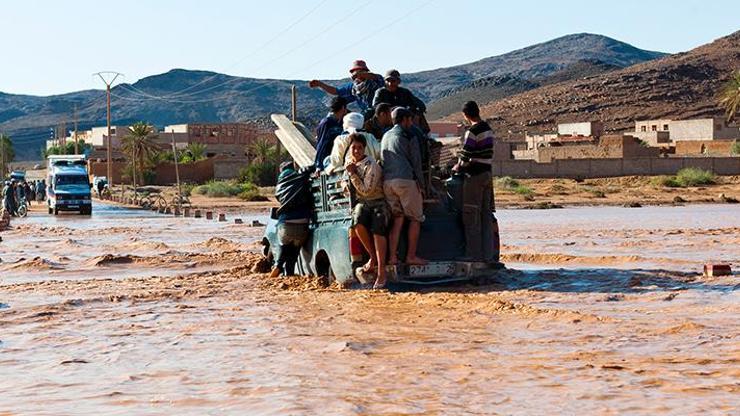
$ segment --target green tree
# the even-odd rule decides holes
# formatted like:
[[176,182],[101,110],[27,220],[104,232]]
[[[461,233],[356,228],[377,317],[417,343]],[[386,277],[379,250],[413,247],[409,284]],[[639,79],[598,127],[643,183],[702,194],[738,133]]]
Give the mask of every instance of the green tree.
[[719,103],[722,105],[726,113],[727,121],[730,122],[734,120],[740,108],[740,70],[733,71],[733,73],[729,81],[725,85],[720,95]]
[[[0,166],[0,178],[4,178],[6,173],[8,163],[14,161],[15,154],[12,141],[9,136],[4,134],[0,134],[0,154],[4,154],[4,159],[5,165]],[[1,164],[3,159],[0,159]]]
[[159,148],[155,141],[158,136],[155,133],[152,126],[144,122],[138,122],[129,127],[128,133],[122,140],[122,149],[126,155],[130,157],[128,165],[136,175],[132,175],[134,182],[142,183],[141,178],[147,176],[146,171],[152,169],[152,161],[156,159]]
[[[64,145],[55,145],[48,148],[42,150],[42,156],[45,160],[49,155],[70,155],[75,154],[75,149],[74,142],[68,142]],[[80,142],[78,147],[80,154],[84,154],[88,153],[91,149],[91,145],[83,142]]]
[[206,145],[199,143],[189,143],[182,151],[178,152],[178,161],[185,164],[190,163],[196,162],[207,158],[206,153]]

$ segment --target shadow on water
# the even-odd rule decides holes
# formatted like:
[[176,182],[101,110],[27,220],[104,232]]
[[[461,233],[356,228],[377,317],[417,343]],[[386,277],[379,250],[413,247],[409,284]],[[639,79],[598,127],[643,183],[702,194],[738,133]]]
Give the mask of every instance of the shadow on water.
[[643,293],[669,291],[694,290],[718,292],[731,292],[740,289],[740,283],[731,284],[726,281],[714,283],[704,280],[702,276],[692,272],[685,272],[657,269],[582,268],[584,269],[559,269],[525,270],[506,269],[491,277],[488,283],[481,285],[462,283],[433,286],[422,286],[407,284],[389,284],[389,290],[394,292],[417,291],[421,293],[440,292],[481,293],[518,290],[526,290],[548,292],[589,293]]

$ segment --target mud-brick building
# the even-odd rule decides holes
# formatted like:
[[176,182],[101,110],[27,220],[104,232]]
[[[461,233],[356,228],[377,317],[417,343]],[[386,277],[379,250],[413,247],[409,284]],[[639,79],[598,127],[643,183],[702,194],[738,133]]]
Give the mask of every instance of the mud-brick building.
[[176,142],[181,146],[193,143],[200,143],[206,146],[207,157],[224,156],[240,158],[245,156],[246,148],[257,140],[267,140],[277,144],[277,140],[273,132],[257,123],[245,122],[241,123],[190,123],[165,126],[159,137],[169,138],[173,134]]

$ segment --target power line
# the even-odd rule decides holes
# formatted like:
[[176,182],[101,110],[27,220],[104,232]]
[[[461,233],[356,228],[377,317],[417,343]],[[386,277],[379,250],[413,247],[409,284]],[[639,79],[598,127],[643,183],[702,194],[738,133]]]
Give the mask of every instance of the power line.
[[[227,70],[236,66],[255,55],[260,51],[272,43],[308,17],[325,4],[329,0],[321,0],[316,5],[271,38],[235,63],[230,66]],[[188,91],[199,85],[203,84],[218,76],[220,74],[216,74],[199,82],[177,92],[163,96],[169,98],[176,98],[184,92]]]
[[[314,40],[328,32],[354,15],[362,9],[372,3],[372,1],[367,1],[328,25],[313,36],[278,56],[253,69],[258,70],[273,64],[281,59],[302,48]],[[195,103],[215,101],[219,99],[193,100],[184,101],[180,100],[173,100],[167,97],[173,97],[174,94],[159,96],[152,95],[140,90],[129,84],[121,86],[130,89],[132,94],[140,95],[151,99],[155,99],[167,102],[180,103]],[[245,80],[241,77],[232,77],[221,83],[207,87],[198,91],[186,94],[180,94],[177,98],[196,95],[212,90],[227,84]],[[211,76],[212,79],[222,74]]]

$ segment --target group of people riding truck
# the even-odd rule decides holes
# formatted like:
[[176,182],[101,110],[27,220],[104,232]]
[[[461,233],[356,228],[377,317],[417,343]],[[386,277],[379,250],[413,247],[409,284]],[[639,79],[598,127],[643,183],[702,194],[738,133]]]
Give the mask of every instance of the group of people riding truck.
[[[405,265],[424,265],[428,262],[416,254],[421,226],[425,219],[424,200],[428,189],[424,180],[422,154],[428,139],[429,128],[424,117],[426,108],[423,102],[407,89],[400,87],[401,77],[397,70],[389,70],[384,77],[371,72],[363,60],[356,60],[350,70],[353,82],[338,88],[313,79],[309,84],[311,88],[320,88],[333,96],[329,114],[320,121],[317,128],[315,164],[311,167],[297,170],[292,162],[282,164],[275,195],[280,203],[277,231],[281,249],[272,276],[293,274],[300,250],[308,238],[313,199],[308,188],[298,193],[285,190],[311,177],[342,172],[346,191],[354,196],[353,200],[351,233],[361,242],[370,259],[362,267],[363,272],[376,274],[374,288],[384,288],[387,281],[385,266],[399,263],[399,243],[404,225],[408,224]],[[490,126],[481,119],[478,105],[471,100],[462,107],[463,116],[470,125],[463,138],[452,172],[464,177],[462,216],[465,233],[465,255],[460,261],[496,263],[491,242],[482,237],[490,235],[495,224],[490,217],[494,208],[491,169],[494,136]],[[355,102],[361,112],[350,112],[346,105]]]

